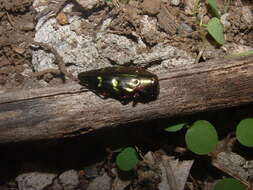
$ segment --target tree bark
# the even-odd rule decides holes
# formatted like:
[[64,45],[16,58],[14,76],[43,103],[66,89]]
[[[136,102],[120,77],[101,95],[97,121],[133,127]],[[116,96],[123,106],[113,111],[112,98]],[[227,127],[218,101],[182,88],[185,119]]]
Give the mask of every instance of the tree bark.
[[186,65],[158,74],[160,82],[160,94],[157,100],[146,104],[139,104],[133,108],[132,104],[124,105],[113,99],[101,99],[93,93],[87,90],[80,90],[80,85],[73,83],[51,88],[42,88],[38,89],[14,91],[6,93],[0,92],[0,143],[41,140],[42,139],[64,138],[92,132],[102,128],[112,127],[128,123],[174,116],[179,115],[192,114],[198,112],[226,108],[253,102],[253,55],[239,59],[221,60],[190,65]]

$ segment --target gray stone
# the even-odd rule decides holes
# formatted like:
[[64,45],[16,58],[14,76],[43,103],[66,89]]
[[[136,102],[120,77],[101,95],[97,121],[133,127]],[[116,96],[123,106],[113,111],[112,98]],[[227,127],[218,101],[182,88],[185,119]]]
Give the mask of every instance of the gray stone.
[[98,33],[97,36],[96,40],[98,45],[97,44],[98,51],[99,49],[99,54],[105,58],[109,59],[116,62],[116,63],[120,64],[129,63],[133,56],[137,55],[137,44],[130,40],[124,36],[122,36],[114,34]]
[[243,6],[242,9],[242,14],[245,21],[250,25],[252,25],[253,23],[253,15],[252,8],[251,8],[248,6]]
[[94,165],[90,165],[85,167],[84,169],[85,173],[85,176],[88,178],[94,178],[98,176],[98,169],[95,163]]
[[79,176],[77,171],[73,170],[69,170],[65,172],[60,175],[59,178],[60,184],[63,186],[64,190],[72,190],[76,188],[77,188],[79,181]]
[[80,5],[81,5],[84,10],[89,10],[99,7],[102,3],[103,5],[105,1],[103,0],[76,0],[76,2]]
[[32,172],[30,173],[25,173],[20,175],[15,179],[18,185],[19,190],[41,190],[45,187],[51,184],[53,180],[56,176],[56,174],[46,173]]
[[229,13],[226,13],[222,15],[220,19],[220,20],[223,25],[225,29],[230,27],[231,25],[231,24],[227,19],[229,15]]
[[180,0],[171,0],[171,4],[175,6],[178,6],[180,4]]
[[180,34],[181,33],[185,33],[183,32],[188,33],[194,32],[193,31],[192,27],[185,23],[181,23],[178,28],[178,33]]
[[[83,22],[88,23],[90,22],[81,17],[77,16],[69,16],[69,25],[59,25],[55,18],[49,18],[45,23],[43,17],[39,20],[36,26],[36,31],[34,40],[38,42],[42,42],[47,44],[54,48],[59,54],[63,59],[64,63],[74,63],[74,65],[68,66],[67,70],[76,74],[79,72],[96,68],[104,67],[109,65],[109,60],[103,59],[102,61],[97,49],[96,44],[94,41],[94,37],[85,33],[85,31],[81,30],[80,27]],[[54,63],[54,55],[43,50],[35,50],[33,53],[32,63],[35,71],[42,71],[46,69],[59,67]],[[41,2],[38,0],[33,3],[33,5],[38,12],[43,11],[43,7],[39,6]],[[73,4],[69,3],[63,10],[64,12],[68,13],[72,12]]]
[[244,165],[243,164],[243,168],[248,169],[253,169],[253,160],[249,160],[251,161],[246,161]]
[[137,55],[133,58],[133,63],[139,65],[144,65],[147,63],[158,61],[161,61],[161,64],[153,67],[148,70],[154,71],[163,70],[164,70],[175,67],[175,66],[179,65],[190,64],[194,63],[194,59],[186,52],[177,48],[171,46],[160,44],[158,44],[158,45],[152,48],[150,53],[144,53]]
[[87,190],[110,190],[111,179],[105,172],[103,175],[96,178],[91,182],[87,188]]

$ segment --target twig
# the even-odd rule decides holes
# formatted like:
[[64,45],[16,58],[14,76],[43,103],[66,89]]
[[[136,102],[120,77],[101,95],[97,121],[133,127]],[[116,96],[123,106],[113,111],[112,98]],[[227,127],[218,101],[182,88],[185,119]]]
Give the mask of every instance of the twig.
[[[30,41],[31,45],[35,45],[43,48],[49,51],[54,54],[55,58],[55,62],[56,62],[59,68],[61,74],[63,74],[63,75],[68,77],[72,80],[74,81],[78,81],[77,78],[75,78],[72,74],[68,72],[64,63],[62,56],[60,56],[58,52],[51,46],[47,44],[42,42]],[[49,72],[57,73],[58,74],[55,70],[49,69],[48,70],[42,71],[41,72],[37,74],[32,74],[38,76],[45,74]]]

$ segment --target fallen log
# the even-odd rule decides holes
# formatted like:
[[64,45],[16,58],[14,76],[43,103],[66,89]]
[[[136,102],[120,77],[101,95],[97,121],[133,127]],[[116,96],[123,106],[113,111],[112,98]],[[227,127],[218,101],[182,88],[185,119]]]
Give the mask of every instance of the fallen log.
[[139,103],[134,108],[131,104],[125,105],[121,105],[118,101],[111,99],[104,100],[87,90],[80,90],[80,85],[75,83],[49,88],[45,88],[7,92],[0,92],[0,143],[18,142],[25,141],[32,141],[44,139],[52,139],[69,137],[92,132],[102,128],[107,128],[129,123],[188,114],[204,111],[227,108],[253,102],[253,56],[244,57],[244,58],[225,60],[220,60],[190,65],[185,65],[159,74],[160,84],[160,94],[157,100],[146,104]]

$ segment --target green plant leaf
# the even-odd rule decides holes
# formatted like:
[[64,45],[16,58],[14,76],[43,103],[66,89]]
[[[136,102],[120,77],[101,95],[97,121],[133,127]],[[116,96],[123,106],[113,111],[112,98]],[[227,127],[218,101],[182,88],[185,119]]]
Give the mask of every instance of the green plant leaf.
[[216,0],[208,0],[208,5],[210,6],[211,10],[215,17],[221,18],[220,17],[220,15],[218,9]]
[[243,120],[237,125],[236,132],[236,137],[241,144],[248,147],[253,147],[253,118],[248,118]]
[[218,44],[223,45],[225,42],[224,35],[223,26],[219,19],[215,17],[211,19],[210,19],[208,23],[207,28],[208,32]]
[[117,155],[116,159],[116,163],[119,169],[123,171],[129,171],[135,167],[139,160],[138,157],[138,155],[135,149],[131,147],[128,147],[126,148],[121,152]]
[[208,154],[208,153],[213,151],[216,147],[218,143],[218,136],[216,130],[213,126],[212,124],[205,120],[199,120],[195,122],[194,122],[192,126],[187,130],[185,137],[186,143],[188,148],[193,152],[200,155]]
[[245,186],[235,179],[231,178],[226,178],[221,180],[215,185],[213,190],[225,190],[227,189],[232,190],[244,190],[246,189]]
[[166,128],[164,130],[168,132],[176,132],[182,129],[186,124],[187,123],[181,123],[179,124],[173,125]]

